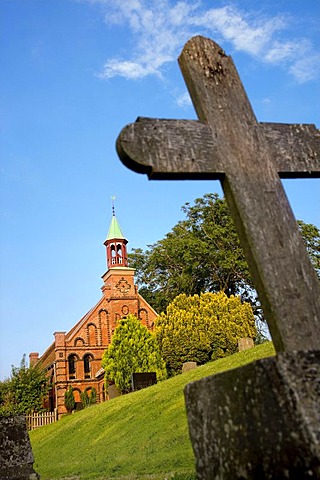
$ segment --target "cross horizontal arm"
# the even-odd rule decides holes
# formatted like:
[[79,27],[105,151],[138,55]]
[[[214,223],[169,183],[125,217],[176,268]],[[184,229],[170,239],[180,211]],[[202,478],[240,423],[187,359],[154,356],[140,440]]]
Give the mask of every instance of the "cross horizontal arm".
[[214,144],[210,127],[198,121],[186,120],[176,120],[154,119],[139,117],[136,122],[127,126],[121,131],[116,144],[118,154],[124,165],[138,173],[146,173],[150,179],[220,179],[224,172],[223,159],[221,160]]
[[[139,173],[146,173],[150,179],[221,179],[225,171],[224,160],[221,156],[213,138],[210,126],[195,120],[179,120],[155,119],[139,117],[136,122],[125,127],[121,132],[117,140],[117,152],[125,166]],[[270,149],[273,153],[272,157],[280,177],[285,178],[320,177],[320,131],[311,124],[298,124],[260,123],[258,128],[261,129]]]
[[259,123],[260,127],[263,131],[264,136],[271,151],[273,160],[276,164],[277,170],[281,178],[300,178],[307,177],[320,178],[320,130],[316,128],[314,124],[292,124],[270,123]]

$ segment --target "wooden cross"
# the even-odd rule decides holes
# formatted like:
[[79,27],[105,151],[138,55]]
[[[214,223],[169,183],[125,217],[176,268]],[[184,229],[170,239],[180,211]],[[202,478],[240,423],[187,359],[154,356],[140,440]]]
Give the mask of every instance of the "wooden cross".
[[117,151],[123,163],[134,171],[147,174],[150,179],[220,179],[268,324],[277,351],[320,349],[320,284],[308,256],[280,178],[307,177],[320,177],[320,132],[312,125],[292,125],[268,123],[258,123],[232,60],[218,45],[209,39],[198,36],[187,41],[179,58],[179,64],[200,121],[138,118],[136,122],[125,127],[117,138]]

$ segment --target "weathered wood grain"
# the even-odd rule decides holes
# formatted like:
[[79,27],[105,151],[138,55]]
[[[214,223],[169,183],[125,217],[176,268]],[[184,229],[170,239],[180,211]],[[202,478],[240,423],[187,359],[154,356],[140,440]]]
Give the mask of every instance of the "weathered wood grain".
[[146,173],[150,179],[205,179],[209,177],[213,179],[220,179],[224,172],[223,162],[215,146],[210,127],[197,121],[185,120],[174,120],[138,118],[136,122],[125,127],[118,138],[116,146],[119,157],[126,166],[139,173]]
[[[121,132],[117,140],[117,152],[125,166],[139,173],[146,173],[150,179],[221,179],[225,171],[224,162],[219,150],[215,144],[210,126],[198,121],[157,119],[139,117],[136,122],[125,127]],[[305,124],[295,125],[272,123],[260,123],[259,126],[272,153],[272,160],[281,178],[320,177],[320,131],[316,129],[314,125]]]
[[258,124],[233,62],[215,42],[202,37],[195,37],[187,42],[179,58],[179,64],[200,122],[184,121],[140,119],[122,131],[117,142],[117,149],[121,159],[130,168],[148,174],[149,178],[216,178],[220,180],[238,232],[270,330],[277,351],[310,350],[320,348],[320,288],[318,279],[309,259],[279,176],[319,176],[319,132],[311,125],[304,126],[272,124]]
[[260,127],[267,142],[269,148],[272,153],[272,159],[281,178],[320,178],[320,130],[311,124],[291,124],[269,123],[259,123]]

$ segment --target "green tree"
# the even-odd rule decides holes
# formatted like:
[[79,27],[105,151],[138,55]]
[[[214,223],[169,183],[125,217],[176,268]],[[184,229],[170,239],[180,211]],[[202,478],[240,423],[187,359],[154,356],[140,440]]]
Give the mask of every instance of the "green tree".
[[8,415],[12,415],[16,413],[16,409],[15,404],[13,398],[11,387],[11,383],[9,379],[0,382],[0,415],[6,416]]
[[89,404],[91,405],[96,404],[97,400],[97,391],[94,386],[91,390],[89,400]]
[[88,393],[88,389],[87,389],[83,392],[81,392],[80,397],[81,397],[81,401],[83,408],[86,408],[96,403],[97,399],[97,392],[95,388],[93,386],[90,390],[90,396]]
[[82,392],[81,393],[80,395],[81,401],[83,408],[88,408],[86,407],[90,406],[90,399],[87,390],[86,390]]
[[0,382],[0,414],[4,415],[15,414],[28,414],[32,412],[41,412],[43,409],[43,402],[44,398],[47,394],[49,387],[45,372],[37,365],[28,367],[26,361],[26,356],[24,354],[19,367],[12,366],[11,377],[3,382]]
[[[251,302],[256,315],[263,319],[261,310],[245,258],[225,199],[221,199],[217,194],[206,194],[201,198],[197,198],[192,206],[187,202],[182,208],[186,218],[178,223],[164,238],[153,245],[149,245],[146,251],[135,249],[130,255],[130,266],[136,269],[136,279],[140,292],[149,303],[159,312],[165,311],[166,307],[178,294],[194,295],[203,292],[215,292],[224,291],[228,296],[240,294],[243,299]],[[304,224],[300,220],[299,226],[311,259],[320,277],[320,247],[319,230],[313,225]]]
[[162,356],[166,363],[168,374],[171,376],[181,372],[182,364],[187,361],[194,361],[202,365],[210,360],[229,355],[237,351],[238,339],[245,337],[256,338],[256,331],[254,317],[251,305],[247,303],[242,303],[240,297],[231,295],[229,298],[223,291],[216,293],[206,293],[198,295],[189,296],[182,294],[176,297],[173,302],[168,305],[166,312],[161,314],[156,320],[155,334],[159,344]]
[[164,379],[166,376],[165,364],[161,357],[158,344],[153,334],[133,315],[128,315],[127,317],[120,320],[112,338],[110,346],[105,350],[102,360],[102,365],[105,370],[105,375],[106,381],[113,381],[121,393],[128,393],[131,389],[131,377],[132,373],[148,372],[152,371],[156,372],[158,381]]
[[68,389],[68,391],[67,389],[64,396],[65,402],[65,406],[67,410],[68,413],[72,413],[72,412],[75,408],[75,402],[73,390],[73,387],[70,385]]
[[157,311],[164,311],[169,302],[182,293],[189,295],[211,292],[225,291],[228,295],[251,292],[253,287],[247,264],[225,200],[220,198],[217,194],[207,194],[202,198],[196,199],[193,207],[188,202],[182,209],[186,216],[185,220],[179,222],[163,239],[152,245],[144,252],[140,249],[134,250],[130,255],[130,265],[136,269],[136,278],[142,294]]
[[319,278],[320,278],[320,230],[314,225],[310,224],[306,224],[302,221],[298,219],[298,226],[305,243],[308,254],[315,269]]

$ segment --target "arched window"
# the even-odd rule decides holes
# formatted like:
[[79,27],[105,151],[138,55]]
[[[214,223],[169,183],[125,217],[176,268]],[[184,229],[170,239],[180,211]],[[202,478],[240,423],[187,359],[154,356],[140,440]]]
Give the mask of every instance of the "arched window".
[[69,375],[69,379],[75,379],[76,377],[76,364],[77,358],[75,354],[71,354],[68,358],[68,365]]
[[117,247],[117,254],[118,258],[117,259],[119,264],[122,264],[122,249],[120,244],[118,244]]
[[85,378],[90,378],[91,376],[91,364],[92,356],[89,354],[85,354],[83,358],[84,366],[84,374]]
[[87,325],[87,344],[93,346],[98,344],[98,333],[96,325],[93,323],[91,323]]
[[74,342],[75,347],[76,346],[80,345],[78,346],[83,346],[85,343],[83,338],[79,337],[77,337]]
[[148,313],[146,309],[145,308],[141,308],[138,313],[138,317],[147,328],[149,328],[149,324]]
[[116,253],[115,244],[114,246],[112,243],[111,248],[112,264],[116,264]]

